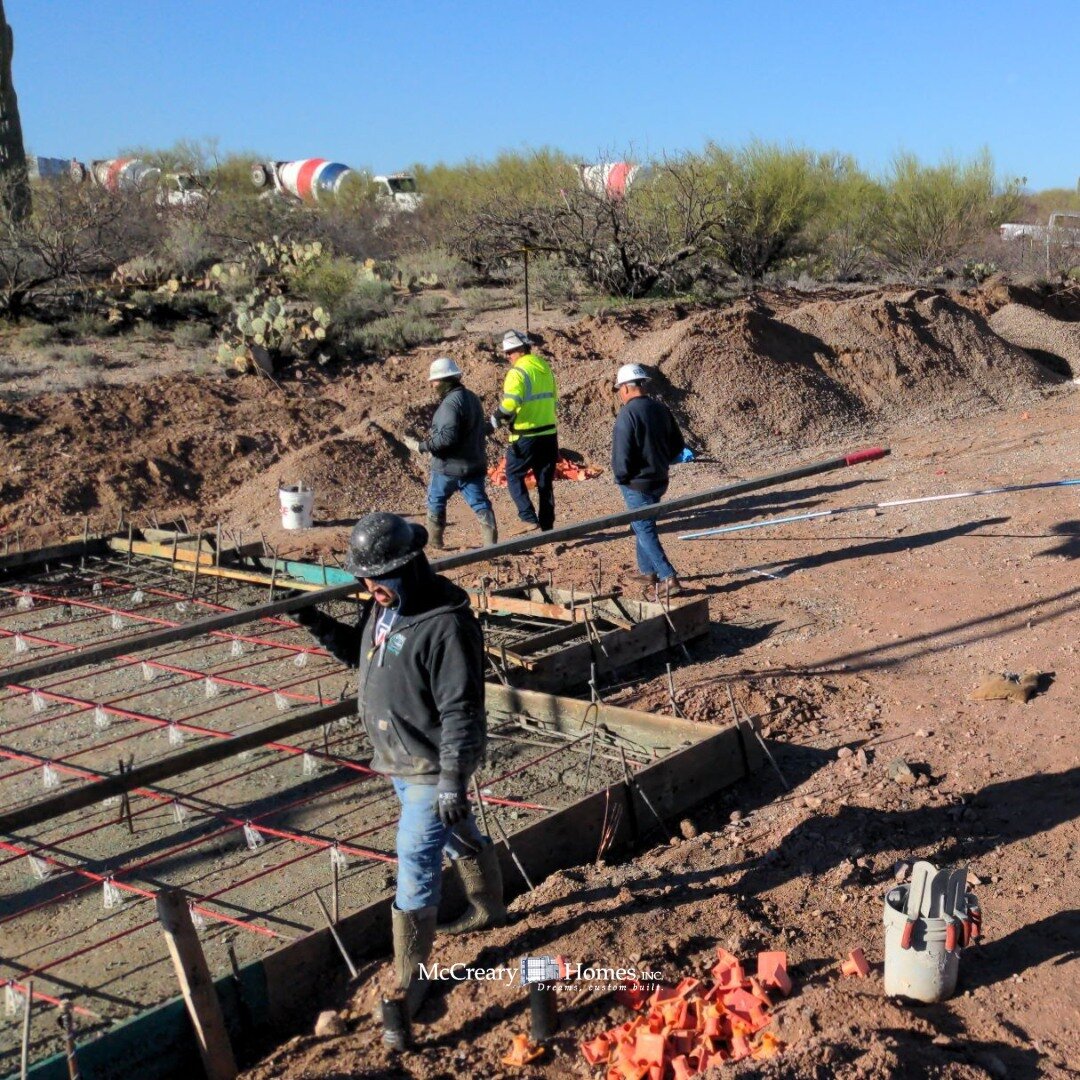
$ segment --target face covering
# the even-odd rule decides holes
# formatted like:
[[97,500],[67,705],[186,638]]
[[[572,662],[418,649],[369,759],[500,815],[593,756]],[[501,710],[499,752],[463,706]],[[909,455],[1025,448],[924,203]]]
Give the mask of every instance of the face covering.
[[422,610],[425,601],[431,593],[435,576],[423,552],[421,552],[391,575],[370,579],[375,583],[394,591],[398,598],[397,604],[389,609],[380,609],[394,612],[399,615],[410,615]]

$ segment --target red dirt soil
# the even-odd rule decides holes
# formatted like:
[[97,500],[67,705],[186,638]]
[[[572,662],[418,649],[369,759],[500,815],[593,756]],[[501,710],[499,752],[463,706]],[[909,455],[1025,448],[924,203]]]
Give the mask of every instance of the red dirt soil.
[[[585,962],[647,961],[671,981],[706,970],[719,945],[743,957],[759,949],[786,949],[795,989],[770,1028],[789,1045],[777,1060],[728,1066],[732,1074],[777,1077],[1067,1077],[1080,1059],[1080,934],[1074,894],[1080,829],[1078,566],[1080,526],[1074,487],[926,504],[681,543],[678,531],[749,518],[1074,476],[1080,456],[1080,399],[1070,383],[992,333],[985,317],[1019,295],[1000,283],[966,296],[900,289],[830,296],[772,295],[717,311],[634,313],[551,330],[544,348],[561,379],[563,443],[605,466],[612,410],[609,380],[617,363],[633,359],[659,368],[659,385],[708,457],[673,471],[671,496],[839,453],[872,436],[894,448],[884,462],[764,492],[663,525],[664,542],[686,585],[710,596],[713,630],[673,672],[681,710],[704,724],[730,720],[727,686],[745,711],[759,715],[790,790],[767,768],[700,808],[672,839],[656,834],[635,859],[565,870],[515,902],[507,929],[437,944],[437,960],[515,964],[521,955],[564,955]],[[404,426],[422,421],[428,361],[450,350],[490,406],[503,369],[487,341],[471,341],[327,378],[309,373],[280,392],[256,381],[169,380],[137,388],[30,399],[6,406],[1,523],[11,529],[89,511],[109,526],[120,505],[211,522],[220,514],[306,549],[342,551],[346,524],[298,537],[273,532],[277,480],[309,479],[320,491],[319,516],[344,520],[374,506],[422,512],[423,471],[398,442]],[[372,963],[352,989],[329,976],[322,1006],[342,1012],[345,1036],[298,1036],[245,1075],[253,1080],[347,1077],[514,1077],[499,1061],[529,1022],[523,991],[480,982],[455,985],[424,1008],[417,1052],[393,1063],[382,1049],[372,1011],[388,972]],[[902,861],[968,864],[984,911],[985,943],[963,954],[958,995],[940,1006],[910,1006],[884,998],[879,966],[866,981],[840,977],[837,964],[856,945],[880,966],[882,898]],[[634,545],[622,531],[504,561],[504,573],[554,572],[556,585],[588,588],[600,567],[604,588],[628,580]],[[563,1029],[526,1076],[594,1076],[576,1046],[630,1015],[605,995],[563,1005]],[[1028,704],[971,701],[970,692],[988,671],[1043,671],[1042,691]],[[557,488],[559,521],[579,520],[621,508],[607,477]],[[607,699],[660,713],[671,710],[661,661]],[[459,500],[451,504],[449,542],[475,542],[476,523]],[[513,510],[502,492],[495,502],[503,532],[513,531]],[[896,757],[915,770],[911,786],[888,778]],[[1056,317],[1074,311],[1063,301],[1038,303]]]

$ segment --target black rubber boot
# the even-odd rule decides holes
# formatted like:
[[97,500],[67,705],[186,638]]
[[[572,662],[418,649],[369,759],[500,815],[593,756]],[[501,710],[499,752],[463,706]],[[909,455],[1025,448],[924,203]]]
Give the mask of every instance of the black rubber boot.
[[418,967],[430,957],[436,929],[437,908],[433,906],[415,911],[404,912],[393,906],[391,910],[394,954],[393,961],[398,990],[395,995],[382,1001],[383,1041],[392,1049],[403,1050],[411,1046],[411,1031],[410,1022],[422,1004],[429,985],[419,974]]
[[442,932],[453,934],[472,932],[489,927],[505,925],[508,917],[503,900],[503,880],[496,850],[493,844],[489,844],[476,855],[450,860],[462,882],[469,906],[460,918],[438,928]]
[[492,509],[478,513],[477,516],[482,528],[482,546],[491,546],[498,542],[498,530],[495,515]]
[[444,549],[445,514],[439,517],[435,517],[429,514],[426,523],[429,536],[429,542],[432,547],[438,549]]

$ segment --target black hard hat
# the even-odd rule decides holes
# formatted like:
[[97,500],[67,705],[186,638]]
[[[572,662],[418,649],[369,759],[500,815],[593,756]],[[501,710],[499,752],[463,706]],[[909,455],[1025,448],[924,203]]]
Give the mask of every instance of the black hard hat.
[[384,512],[374,512],[358,520],[351,533],[345,567],[350,573],[362,578],[376,578],[385,576],[405,565],[419,553],[427,542],[428,534],[424,527],[410,523],[398,515]]

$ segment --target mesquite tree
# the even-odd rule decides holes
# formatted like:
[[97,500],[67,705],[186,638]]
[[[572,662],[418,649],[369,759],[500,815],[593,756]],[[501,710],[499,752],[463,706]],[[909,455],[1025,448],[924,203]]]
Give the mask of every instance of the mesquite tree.
[[26,217],[30,209],[30,191],[18,104],[12,76],[13,33],[6,20],[2,0],[0,0],[0,175],[6,182],[1,187],[4,212],[16,221]]

